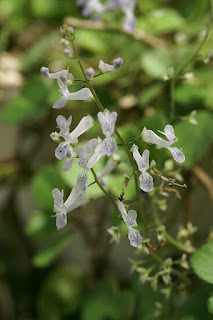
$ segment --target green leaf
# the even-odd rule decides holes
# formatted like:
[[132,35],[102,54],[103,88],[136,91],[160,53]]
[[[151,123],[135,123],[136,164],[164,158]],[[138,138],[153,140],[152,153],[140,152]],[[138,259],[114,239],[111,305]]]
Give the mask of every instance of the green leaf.
[[182,165],[186,167],[190,167],[198,162],[204,155],[207,150],[211,144],[213,140],[212,130],[213,126],[213,119],[211,115],[207,112],[197,112],[196,119],[199,125],[193,125],[186,121],[182,121],[174,126],[176,136],[178,137],[178,142],[173,146],[182,147],[186,158],[185,162]]
[[49,89],[40,76],[34,76],[28,80],[22,91],[20,95],[7,103],[2,112],[2,117],[6,122],[14,124],[19,123],[40,115],[44,114],[49,106],[45,103],[48,95]]
[[210,298],[209,296],[208,303],[208,309],[209,313],[213,314],[213,296],[211,296]]
[[151,11],[150,15],[148,17],[148,23],[154,26],[154,32],[158,34],[166,33],[175,31],[179,30],[183,28],[184,20],[182,16],[176,11],[174,9],[168,8],[164,8],[160,10]]
[[70,232],[65,234],[61,235],[58,237],[53,241],[46,247],[37,253],[33,258],[33,265],[36,267],[42,268],[47,266],[51,264],[56,257],[67,245],[71,240]]
[[51,218],[52,212],[50,213],[45,212],[36,210],[37,211],[34,211],[28,220],[26,225],[25,227],[25,231],[27,235],[38,238],[45,237],[56,230],[55,219]]
[[195,252],[191,258],[191,265],[193,269],[193,270],[198,277],[207,282],[213,284],[213,258],[212,260],[213,254],[213,242],[209,242],[204,245],[199,249]]
[[52,210],[53,206],[53,202],[52,191],[55,188],[62,189],[64,188],[64,184],[60,173],[58,168],[54,166],[46,166],[48,167],[44,167],[41,171],[37,173],[33,179],[32,184],[32,191],[35,198],[38,203],[39,204],[44,208],[48,210]]
[[167,50],[157,50],[151,49],[145,51],[141,58],[141,66],[149,77],[154,78],[162,78],[164,74],[166,74],[168,70],[168,69],[173,63],[173,62]]

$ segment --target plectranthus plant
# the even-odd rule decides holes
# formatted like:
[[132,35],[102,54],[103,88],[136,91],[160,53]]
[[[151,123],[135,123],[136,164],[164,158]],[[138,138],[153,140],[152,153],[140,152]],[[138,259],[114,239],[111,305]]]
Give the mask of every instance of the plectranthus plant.
[[[41,67],[41,72],[44,77],[57,81],[60,97],[52,106],[56,109],[64,108],[68,100],[80,100],[84,103],[95,102],[97,106],[97,112],[95,116],[85,115],[74,129],[72,125],[72,113],[67,119],[61,114],[56,117],[56,130],[49,135],[56,142],[55,156],[58,160],[63,162],[62,171],[69,171],[72,178],[73,163],[76,162],[80,172],[73,184],[74,186],[66,200],[64,200],[64,192],[56,187],[51,191],[54,199],[54,208],[57,230],[65,229],[69,221],[69,216],[76,207],[86,206],[92,199],[88,195],[88,190],[93,184],[97,185],[112,205],[115,213],[119,218],[120,224],[111,226],[105,231],[111,236],[111,241],[118,243],[124,234],[128,238],[130,246],[134,247],[140,254],[152,256],[158,267],[145,268],[142,261],[132,261],[132,270],[138,273],[141,282],[149,282],[155,291],[162,280],[166,287],[164,293],[167,297],[171,294],[172,282],[172,275],[183,277],[176,267],[180,266],[188,270],[188,265],[185,253],[191,253],[194,249],[191,242],[187,237],[179,236],[184,230],[178,232],[177,238],[172,237],[167,231],[158,214],[158,210],[166,211],[167,207],[167,199],[170,195],[180,197],[177,187],[186,187],[186,185],[177,183],[172,170],[168,169],[168,164],[165,168],[166,176],[159,171],[157,161],[150,156],[149,145],[154,144],[160,157],[163,148],[168,150],[168,161],[175,160],[178,164],[185,161],[184,151],[173,146],[178,140],[171,124],[167,124],[163,131],[158,131],[168,139],[164,139],[145,127],[141,128],[140,145],[136,145],[137,137],[125,142],[116,126],[119,120],[118,111],[102,105],[93,87],[93,79],[102,76],[109,72],[118,72],[125,61],[119,57],[114,59],[112,64],[101,60],[97,65],[97,71],[92,67],[84,69],[83,65],[76,46],[74,29],[70,26],[64,25],[61,29],[62,38],[60,42],[65,48],[63,54],[73,62],[78,64],[82,73],[82,79],[76,79],[71,72],[73,67],[68,65],[66,69],[51,73],[47,67]],[[167,241],[183,252],[183,256],[176,260],[169,258],[161,259],[155,252],[162,250]],[[117,192],[116,196],[109,191],[106,178],[114,169],[123,176],[123,184]],[[97,5],[96,9],[101,11],[103,6],[98,1],[78,1],[88,15],[94,10],[93,6]],[[149,216],[148,223],[143,207],[143,197],[150,197],[153,214],[153,221]],[[100,136],[94,135],[86,144],[82,137],[95,126],[99,126],[101,132]],[[131,200],[125,197],[126,188],[131,181],[134,181],[134,196]],[[96,164],[104,161],[106,164],[101,172],[94,171]],[[120,169],[120,164],[128,167],[128,173],[123,173]],[[88,183],[89,172],[93,173],[93,181]],[[115,4],[120,5],[121,1],[110,1]],[[153,240],[153,232],[157,241]],[[70,88],[76,90],[70,93]],[[160,195],[165,199],[159,199]],[[122,2],[128,6],[126,1]],[[80,84],[81,88],[76,87]]]

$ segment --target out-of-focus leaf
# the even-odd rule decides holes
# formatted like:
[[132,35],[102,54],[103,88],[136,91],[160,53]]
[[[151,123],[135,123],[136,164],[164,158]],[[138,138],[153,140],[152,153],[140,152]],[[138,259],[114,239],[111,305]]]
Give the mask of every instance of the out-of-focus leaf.
[[173,66],[173,61],[170,56],[168,51],[159,49],[157,50],[151,49],[145,51],[141,58],[141,66],[149,77],[154,78],[162,78],[164,74],[166,74],[168,69],[172,64]]
[[70,232],[59,236],[46,247],[40,251],[33,257],[33,261],[32,261],[34,266],[41,268],[45,267],[51,264],[56,257],[66,246],[71,240]]
[[160,93],[162,91],[163,85],[162,83],[156,83],[144,89],[143,90],[139,96],[139,101],[140,105],[145,106],[154,100]]
[[77,33],[77,41],[78,45],[84,49],[90,51],[94,53],[99,53],[99,54],[107,50],[108,48],[108,43],[105,39],[105,36],[98,33],[94,31],[82,30],[78,30]]
[[209,313],[213,314],[213,296],[211,296],[210,298],[209,296],[208,303],[208,309]]
[[5,121],[9,123],[19,123],[26,120],[36,116],[41,115],[45,112],[47,107],[46,101],[49,91],[47,85],[45,84],[40,76],[35,76],[29,79],[19,96],[8,102],[4,108],[2,112],[2,116]]
[[62,179],[58,168],[54,166],[49,166],[45,167],[39,172],[34,176],[32,183],[32,191],[35,198],[38,203],[39,204],[44,208],[48,210],[52,210],[53,208],[53,203],[52,190],[55,188],[62,189],[64,188],[64,184]]
[[213,93],[211,86],[207,84],[203,85],[204,84],[197,85],[193,85],[181,84],[183,85],[179,85],[175,91],[175,98],[177,102],[183,104],[187,107],[187,106],[191,107],[193,104],[194,108],[197,106],[199,107],[201,103],[202,103],[207,106],[207,107],[212,108]]
[[38,67],[39,70],[41,66],[41,63],[44,59],[44,57],[46,53],[51,51],[51,46],[55,45],[55,44],[59,38],[58,32],[55,31],[51,33],[47,35],[46,35],[32,46],[24,55],[22,59],[22,71],[26,72],[30,70],[30,69],[35,66],[39,66]]
[[213,117],[207,112],[197,112],[196,119],[199,125],[193,125],[186,121],[182,121],[174,126],[176,136],[178,137],[178,142],[173,146],[182,147],[186,158],[185,162],[181,165],[188,167],[192,167],[191,166],[199,161],[204,155],[213,140],[212,130],[213,126]]
[[27,235],[38,238],[43,237],[45,237],[52,232],[53,232],[56,230],[56,226],[55,219],[51,217],[52,213],[51,214],[49,213],[36,210],[37,211],[34,211],[28,220],[27,224],[25,228],[25,231]]
[[78,266],[66,264],[54,269],[51,273],[48,273],[48,276],[45,280],[41,287],[41,290],[38,301],[38,307],[39,319],[63,319],[66,314],[71,320],[70,315],[75,312],[78,307],[82,306],[82,300],[84,291],[84,281],[82,272]]
[[153,31],[158,34],[166,33],[176,31],[182,29],[184,24],[184,19],[177,11],[170,8],[165,8],[158,10],[151,11],[148,17],[148,24],[153,26]]
[[203,280],[212,284],[213,284],[213,258],[212,260],[213,252],[213,242],[209,242],[204,245],[199,249],[195,252],[191,258],[191,265],[193,269],[197,276]]

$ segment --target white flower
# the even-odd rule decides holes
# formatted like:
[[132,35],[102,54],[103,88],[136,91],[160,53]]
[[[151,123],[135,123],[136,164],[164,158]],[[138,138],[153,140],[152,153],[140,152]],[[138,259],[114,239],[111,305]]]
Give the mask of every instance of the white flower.
[[174,160],[180,163],[184,162],[185,161],[185,157],[182,151],[176,147],[171,147],[172,144],[178,141],[178,140],[174,133],[174,129],[173,129],[172,125],[166,125],[164,129],[164,132],[158,131],[167,137],[168,141],[165,140],[160,137],[151,130],[147,130],[145,126],[141,134],[144,141],[150,144],[155,144],[167,149],[171,152],[172,155]]
[[137,216],[137,212],[134,210],[129,210],[127,215],[127,213],[123,203],[119,200],[117,202],[118,208],[121,213],[123,219],[128,229],[128,237],[132,246],[137,247],[142,243],[142,238],[138,230],[136,229],[133,228],[138,226],[136,220]]
[[101,60],[100,59],[99,65],[98,67],[101,72],[102,73],[106,73],[111,72],[118,71],[121,66],[123,62],[122,58],[118,58],[114,60],[113,61],[113,65],[108,65],[110,64],[105,63]]
[[165,81],[167,81],[171,79],[171,77],[172,79],[174,75],[174,71],[175,71],[173,66],[172,66],[169,68],[168,69],[167,73],[162,76],[162,79]]
[[72,93],[70,93],[68,89],[68,85],[63,81],[59,78],[58,77],[57,81],[60,88],[59,91],[61,94],[62,95],[60,99],[56,101],[56,103],[52,107],[58,109],[64,107],[67,101],[70,100],[78,100],[87,101],[91,100],[93,96],[92,95],[91,91],[87,88],[84,88],[76,92]]
[[102,144],[103,153],[109,156],[113,154],[116,151],[117,147],[115,140],[113,137],[111,137],[114,132],[115,124],[117,117],[117,113],[115,112],[110,113],[110,111],[106,109],[102,112],[99,112],[98,115],[98,119],[101,125],[103,133],[106,137],[103,141]]
[[70,73],[69,73],[68,69],[66,70],[62,70],[55,73],[49,73],[49,69],[46,67],[41,67],[40,71],[46,78],[53,79],[59,79],[64,82],[66,82],[68,80],[69,84],[71,84],[73,80],[74,79],[72,74]]
[[[95,152],[94,152],[96,148],[100,143],[101,139],[99,138],[97,139],[93,138],[95,139],[91,139],[86,145],[82,147],[76,148],[76,151],[78,154],[79,159],[78,164],[80,167],[84,168],[84,170],[78,177],[79,188],[83,191],[84,191],[87,189],[88,185],[87,186],[88,176],[88,172],[91,167],[88,167],[88,162],[89,160]],[[92,166],[100,159],[96,157],[96,161],[93,162]]]
[[148,170],[150,168],[149,163],[149,157],[150,153],[148,149],[145,150],[141,156],[138,150],[138,148],[134,143],[131,149],[132,153],[133,151],[133,156],[136,162],[137,162],[138,168],[141,173],[140,178],[139,176],[140,183],[140,187],[143,191],[147,192],[151,190],[153,187],[153,180],[152,176],[148,173],[145,171]]
[[59,115],[56,120],[58,126],[60,130],[59,135],[60,136],[64,138],[64,141],[59,144],[55,151],[55,155],[57,159],[61,160],[67,157],[67,159],[64,164],[63,168],[63,172],[64,171],[68,170],[71,166],[72,164],[73,158],[77,157],[77,153],[76,152],[71,145],[75,145],[78,140],[78,137],[87,131],[92,127],[94,126],[94,122],[93,118],[89,115],[86,116],[82,118],[76,128],[70,133],[69,129],[72,121],[72,117],[70,116],[67,121],[66,118],[61,115]]
[[59,230],[67,225],[67,213],[73,210],[78,207],[86,204],[87,200],[87,195],[86,193],[81,191],[79,187],[78,182],[73,188],[69,196],[65,202],[63,202],[63,189],[61,192],[56,188],[52,190],[52,194],[54,199],[54,210],[56,218],[56,222],[57,230]]

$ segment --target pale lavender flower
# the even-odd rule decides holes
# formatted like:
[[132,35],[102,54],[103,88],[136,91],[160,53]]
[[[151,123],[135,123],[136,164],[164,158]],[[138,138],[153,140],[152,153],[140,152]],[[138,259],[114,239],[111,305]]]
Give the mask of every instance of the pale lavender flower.
[[152,176],[148,173],[146,171],[150,168],[149,163],[149,157],[150,153],[148,149],[145,150],[141,156],[138,150],[138,148],[134,143],[131,149],[132,153],[133,151],[133,156],[138,166],[138,168],[141,173],[140,178],[139,176],[140,183],[140,187],[143,191],[148,192],[153,188],[153,180]]
[[84,88],[76,92],[72,93],[70,93],[68,89],[68,85],[63,81],[59,78],[58,77],[57,81],[60,88],[59,91],[61,94],[62,95],[60,99],[56,101],[56,103],[52,107],[58,109],[64,107],[67,101],[70,100],[77,100],[88,101],[92,99],[92,97],[93,97],[91,92],[88,88]]
[[102,144],[102,148],[105,154],[109,156],[113,154],[116,151],[117,147],[115,140],[113,137],[111,137],[114,132],[115,124],[117,117],[117,113],[115,112],[110,113],[110,111],[106,109],[105,108],[104,112],[99,112],[98,115],[98,119],[101,125],[103,133],[106,137],[103,141]]
[[[88,185],[87,186],[88,176],[88,172],[91,167],[89,169],[88,164],[88,162],[94,153],[96,148],[100,143],[101,139],[99,138],[97,139],[93,138],[95,139],[91,139],[86,145],[82,147],[76,148],[76,151],[78,154],[79,159],[78,164],[80,167],[84,168],[84,170],[78,177],[79,188],[83,191],[84,191],[87,189]],[[96,162],[95,160],[92,166],[100,159],[98,158],[96,158]]]
[[63,202],[63,189],[61,192],[56,188],[52,190],[52,194],[54,199],[54,211],[55,213],[57,230],[59,230],[66,226],[67,222],[67,213],[71,211],[80,206],[86,205],[87,201],[87,194],[84,192],[79,188],[79,184],[77,183],[73,188],[69,196],[65,202]]
[[172,125],[166,125],[164,129],[164,132],[158,131],[167,137],[168,141],[165,140],[160,137],[151,130],[147,130],[145,126],[141,134],[144,141],[150,144],[155,144],[167,149],[171,152],[172,155],[174,160],[180,163],[184,162],[185,161],[185,157],[182,151],[176,147],[171,147],[172,144],[178,141],[178,140],[174,133],[174,129],[173,129]]
[[136,227],[137,227],[137,222],[136,220],[137,216],[137,212],[134,210],[129,210],[127,215],[127,213],[123,203],[119,200],[117,202],[118,208],[121,213],[123,219],[128,229],[128,237],[130,241],[130,244],[134,247],[138,247],[142,242],[142,238],[138,230],[133,228]]
[[105,63],[101,60],[100,59],[99,65],[98,67],[102,74],[110,72],[118,71],[123,63],[123,59],[121,58],[116,58],[118,59],[113,60],[113,65],[112,65]]
[[63,171],[67,170],[72,166],[73,158],[77,157],[77,154],[73,147],[78,141],[78,137],[87,131],[94,126],[94,122],[93,118],[89,115],[86,116],[82,118],[76,128],[70,133],[70,126],[72,121],[72,117],[70,116],[67,121],[66,118],[61,115],[59,115],[56,120],[59,130],[60,128],[59,136],[63,137],[64,141],[59,144],[55,151],[55,155],[57,159],[61,160],[67,157],[63,167]]

